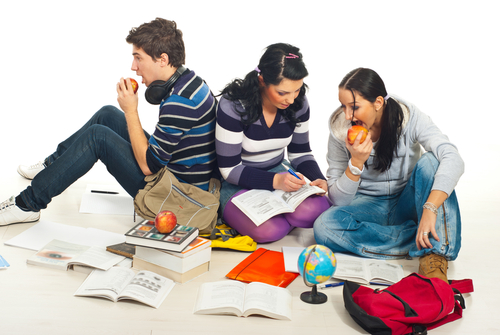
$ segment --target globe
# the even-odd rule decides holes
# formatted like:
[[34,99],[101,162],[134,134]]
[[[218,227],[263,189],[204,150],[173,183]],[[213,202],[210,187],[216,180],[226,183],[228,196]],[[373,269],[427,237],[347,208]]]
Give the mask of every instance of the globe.
[[304,276],[305,283],[315,284],[319,284],[326,281],[332,277],[336,269],[336,259],[334,254],[328,247],[321,245],[311,245],[304,250],[300,255],[298,259],[298,263],[299,273]]

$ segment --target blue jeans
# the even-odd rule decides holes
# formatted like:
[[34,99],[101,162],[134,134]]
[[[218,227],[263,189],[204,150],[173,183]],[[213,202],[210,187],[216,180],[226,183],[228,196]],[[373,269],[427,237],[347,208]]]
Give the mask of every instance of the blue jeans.
[[[125,117],[123,112],[113,106],[104,106],[80,129],[64,141],[59,144],[56,151],[46,159],[47,167],[37,174],[28,188],[21,193],[22,199],[31,211],[38,211],[47,207],[52,198],[60,194],[73,183],[88,172],[98,160],[102,161],[110,172],[124,189],[134,198],[136,193],[146,185],[144,180],[145,176],[136,161],[129,138]],[[145,131],[146,137],[150,137]]]
[[419,221],[422,215],[423,207],[430,193],[439,163],[432,153],[426,153],[418,161],[406,186],[403,191],[396,195],[378,196],[369,196],[358,193],[350,205],[333,207],[324,212],[314,223],[314,234],[317,243],[325,245],[335,252],[349,252],[363,256],[384,259],[391,259],[407,257],[419,257],[429,253],[433,253],[443,256],[448,260],[455,260],[461,247],[461,221],[458,202],[454,191],[439,209],[436,224],[436,229],[440,242],[430,237],[433,248],[418,250],[415,240]]

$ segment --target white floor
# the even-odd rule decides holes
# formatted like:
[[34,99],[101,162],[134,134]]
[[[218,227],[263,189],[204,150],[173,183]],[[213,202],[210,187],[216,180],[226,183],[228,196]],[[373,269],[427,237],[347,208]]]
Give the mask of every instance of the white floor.
[[[293,294],[293,321],[279,321],[255,316],[244,319],[231,316],[199,316],[192,313],[198,286],[205,281],[223,280],[226,273],[245,257],[247,253],[213,250],[211,268],[209,272],[189,283],[176,286],[159,309],[129,302],[113,303],[104,299],[74,297],[73,294],[85,278],[84,274],[71,271],[66,272],[27,265],[25,259],[34,252],[28,250],[7,246],[1,243],[0,253],[12,266],[0,272],[0,330],[5,334],[200,334],[301,334],[313,332],[320,334],[361,334],[365,333],[350,317],[344,308],[341,287],[327,290],[328,302],[322,305],[309,305],[300,301],[299,294],[307,289],[299,276],[289,287]],[[467,308],[462,319],[431,331],[432,334],[491,334],[500,333],[500,326],[496,320],[499,312],[498,301],[500,290],[497,284],[500,273],[497,266],[497,257],[500,251],[498,218],[500,213],[499,201],[486,196],[477,196],[477,185],[464,183],[460,188],[463,194],[461,198],[463,226],[463,246],[458,259],[450,264],[449,277],[453,279],[473,278],[476,292],[465,295]],[[103,171],[102,165],[98,165],[95,172],[90,172],[53,201],[43,213],[41,219],[64,224],[98,228],[120,233],[127,231],[133,224],[132,217],[80,214],[79,209],[82,194],[88,183],[114,183]],[[29,182],[16,173],[14,163],[3,164],[0,180],[2,200],[28,186]],[[260,246],[279,251],[282,246],[307,246],[314,243],[311,230],[296,230],[280,241]],[[0,241],[5,242],[34,224],[23,224],[0,228]],[[406,274],[417,270],[417,260],[397,261],[403,265]]]

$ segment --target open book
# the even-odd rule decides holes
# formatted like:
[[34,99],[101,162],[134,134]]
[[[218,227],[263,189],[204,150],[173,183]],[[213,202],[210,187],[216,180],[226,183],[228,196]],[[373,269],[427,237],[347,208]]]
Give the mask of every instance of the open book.
[[285,320],[291,320],[292,314],[292,294],[288,289],[257,282],[253,282],[248,284],[238,281],[220,281],[203,283],[200,287],[194,310],[194,314],[227,314],[246,317],[250,315],[257,314],[276,319]]
[[122,267],[113,267],[106,271],[94,270],[73,295],[78,296],[99,297],[108,299],[114,302],[121,300],[134,300],[155,308],[158,308],[175,285],[173,281],[169,279],[152,272],[143,270],[136,274],[133,270]]
[[27,263],[29,264],[64,270],[66,270],[74,265],[83,265],[103,270],[107,270],[124,259],[126,257],[107,252],[104,247],[91,246],[93,247],[57,240],[53,240],[46,245],[33,255],[27,259]]
[[401,280],[405,276],[401,265],[389,263],[384,260],[357,257],[339,253],[335,253],[337,261],[337,268],[333,276],[335,279],[354,281],[363,284],[377,283],[384,284],[392,284]]
[[[339,253],[334,253],[337,262],[337,266],[333,276],[334,279],[347,280],[367,285],[371,283],[382,284],[392,284],[397,282],[405,276],[401,265],[389,263],[384,260],[373,259]],[[285,271],[299,273],[297,263],[300,253],[306,248],[300,247],[282,247],[285,266]]]
[[308,197],[315,194],[325,193],[325,191],[319,187],[306,184],[300,190],[293,192],[287,192],[280,190],[271,191],[259,189],[253,189],[245,192],[231,199],[231,201],[258,226],[275,215],[283,213],[291,213]]

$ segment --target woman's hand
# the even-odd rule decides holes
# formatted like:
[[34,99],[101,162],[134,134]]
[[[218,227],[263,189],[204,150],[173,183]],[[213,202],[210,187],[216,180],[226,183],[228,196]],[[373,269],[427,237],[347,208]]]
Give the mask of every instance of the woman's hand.
[[295,173],[301,178],[299,179],[287,172],[281,173],[276,173],[273,180],[273,188],[282,190],[286,192],[291,192],[299,190],[302,186],[306,184],[303,175],[299,173]]
[[356,138],[355,141],[351,146],[348,141],[346,136],[345,143],[347,148],[351,154],[351,163],[357,167],[361,170],[364,164],[368,159],[373,148],[373,143],[371,139],[371,135],[369,131],[365,139],[362,144],[360,142],[362,135],[361,131]]
[[325,195],[327,191],[328,193],[328,188],[327,181],[322,179],[316,179],[309,184],[312,186],[317,186],[324,190],[326,192],[324,193],[323,193],[318,194],[322,196]]
[[423,209],[422,216],[418,228],[416,238],[416,244],[419,251],[423,248],[429,248],[429,249],[433,247],[429,239],[430,239],[431,235],[435,240],[440,241],[436,231],[435,227],[437,216],[429,210]]

